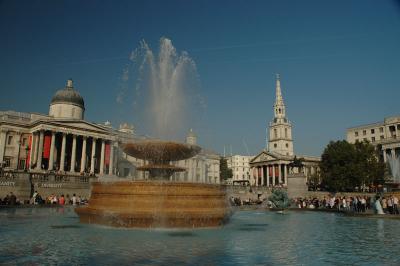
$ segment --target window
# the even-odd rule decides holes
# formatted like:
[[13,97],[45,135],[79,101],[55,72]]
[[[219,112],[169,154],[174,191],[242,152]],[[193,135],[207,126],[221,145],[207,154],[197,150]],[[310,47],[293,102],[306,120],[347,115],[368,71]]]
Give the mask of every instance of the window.
[[375,137],[372,137],[371,140],[373,142],[375,142]]
[[400,124],[397,125],[397,130],[400,130]]
[[371,134],[374,134],[375,132],[375,130],[373,129],[371,129]]
[[289,146],[288,142],[287,144],[286,142],[286,148],[290,147]]
[[10,167],[11,165],[11,157],[4,157],[4,167]]
[[274,147],[275,148],[277,148],[277,144],[275,142]]
[[287,128],[285,128],[285,138],[289,137],[288,136],[287,132],[288,134],[287,129]]
[[383,134],[382,136],[381,134],[380,139],[383,140],[384,138]]
[[276,139],[278,137],[277,130],[278,129],[274,129],[274,135]]
[[13,136],[9,136],[8,139],[8,140],[7,144],[10,145],[12,144]]
[[383,127],[380,127],[379,129],[380,133],[383,133]]
[[355,137],[358,137],[358,131],[355,132]]
[[366,133],[366,130],[363,130],[363,134],[365,137]]

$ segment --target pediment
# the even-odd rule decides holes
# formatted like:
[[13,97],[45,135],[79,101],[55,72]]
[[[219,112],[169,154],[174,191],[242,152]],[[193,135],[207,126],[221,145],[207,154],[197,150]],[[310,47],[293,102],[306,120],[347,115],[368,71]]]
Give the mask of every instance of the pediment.
[[251,160],[250,163],[264,162],[268,161],[272,161],[277,159],[277,157],[273,156],[274,155],[268,153],[264,151],[263,151]]
[[107,134],[108,134],[112,133],[112,129],[99,125],[95,124],[82,120],[48,120],[44,121],[37,121],[35,126],[38,125],[43,124],[49,126],[53,126],[66,129],[85,131]]

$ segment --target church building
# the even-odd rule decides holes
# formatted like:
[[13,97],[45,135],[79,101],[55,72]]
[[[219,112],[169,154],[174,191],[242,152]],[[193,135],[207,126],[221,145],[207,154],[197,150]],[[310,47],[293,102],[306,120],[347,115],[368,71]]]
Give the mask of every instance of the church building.
[[[280,77],[277,73],[276,80],[276,95],[275,102],[273,106],[274,114],[274,118],[269,124],[266,130],[266,148],[264,149],[250,161],[251,173],[251,177],[250,184],[256,186],[265,186],[269,187],[278,186],[286,186],[288,174],[294,171],[302,171],[307,178],[314,174],[316,174],[318,170],[318,165],[320,158],[311,156],[295,155],[294,150],[294,146],[292,132],[292,124],[288,119],[286,113],[286,106],[285,106],[282,94]],[[304,166],[300,169],[293,169],[289,166],[294,160],[295,158],[300,159]]]

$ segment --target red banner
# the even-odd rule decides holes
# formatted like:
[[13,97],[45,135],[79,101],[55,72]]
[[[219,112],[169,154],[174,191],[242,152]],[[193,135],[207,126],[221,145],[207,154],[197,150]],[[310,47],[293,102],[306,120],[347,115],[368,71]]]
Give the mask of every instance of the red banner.
[[273,168],[269,166],[267,166],[268,168],[269,173],[269,177],[272,177],[273,175]]
[[275,177],[278,177],[279,175],[279,166],[275,166]]
[[51,138],[51,136],[44,136],[44,145],[43,154],[43,158],[48,159],[49,159],[50,155]]
[[28,151],[29,151],[27,155],[26,162],[25,162],[26,164],[26,168],[29,169],[29,165],[30,167],[29,163],[32,151],[32,135],[29,136],[28,147]]
[[110,163],[110,144],[106,144],[105,147],[105,165],[109,165]]

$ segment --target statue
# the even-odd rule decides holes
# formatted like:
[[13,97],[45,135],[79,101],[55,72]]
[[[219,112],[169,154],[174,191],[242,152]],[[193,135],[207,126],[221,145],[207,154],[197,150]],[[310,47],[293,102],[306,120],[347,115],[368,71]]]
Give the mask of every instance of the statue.
[[295,156],[292,162],[287,165],[290,167],[290,172],[293,173],[293,169],[296,168],[300,171],[297,171],[300,173],[301,172],[304,165],[304,163],[303,165],[304,160],[303,158],[299,158],[298,160],[297,156]]
[[281,209],[281,214],[283,210],[289,207],[289,199],[287,194],[286,191],[285,191],[281,189],[274,189],[272,192],[271,196],[268,197],[268,200],[271,204],[273,208]]

